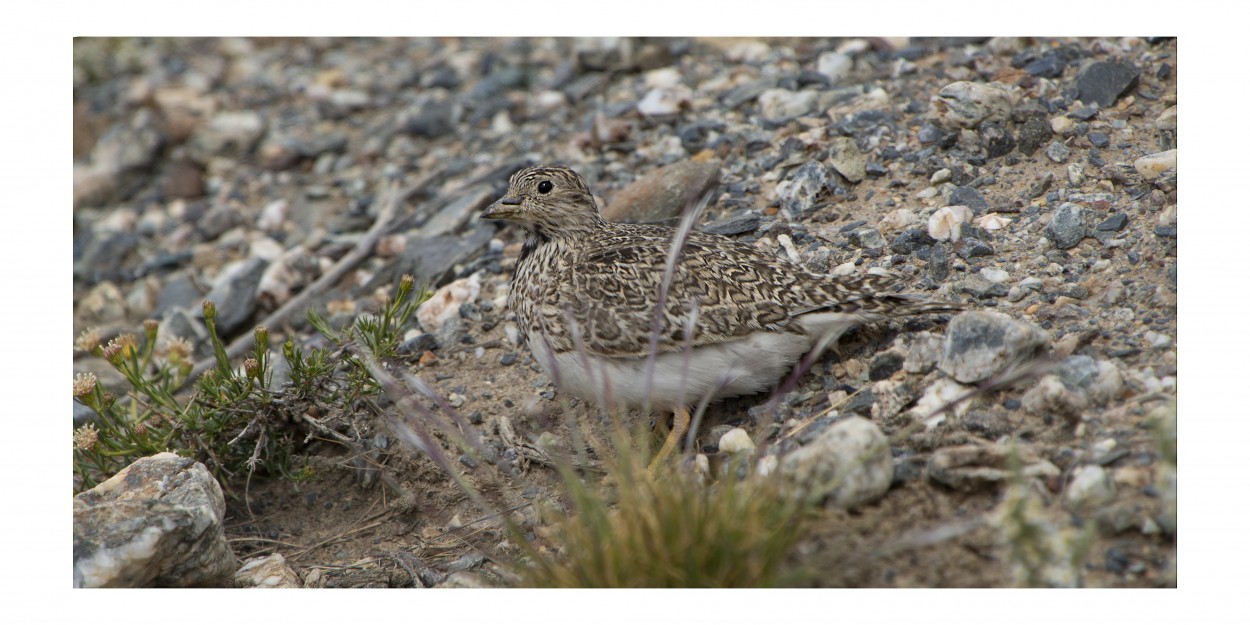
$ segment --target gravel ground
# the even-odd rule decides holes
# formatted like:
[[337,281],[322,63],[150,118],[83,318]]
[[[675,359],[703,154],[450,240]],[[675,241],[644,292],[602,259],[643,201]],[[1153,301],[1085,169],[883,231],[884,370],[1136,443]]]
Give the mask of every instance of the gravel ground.
[[[882,324],[853,333],[802,378],[774,415],[764,410],[768,396],[731,400],[714,407],[699,432],[699,447],[714,454],[720,435],[736,426],[781,448],[799,427],[816,432],[851,414],[870,418],[890,438],[895,480],[883,498],[849,511],[829,507],[793,557],[809,584],[823,586],[1002,586],[1016,580],[1001,512],[1011,499],[1004,441],[1019,440],[1039,503],[1035,521],[1055,535],[1093,527],[1087,559],[1044,578],[1044,584],[1107,587],[1176,586],[1175,471],[1158,453],[1156,418],[1167,413],[1176,396],[1177,61],[1175,39],[616,39],[194,39],[74,40],[74,333],[94,326],[106,337],[135,330],[145,318],[162,318],[162,332],[197,339],[199,301],[216,301],[227,333],[240,336],[317,279],[373,226],[385,185],[420,186],[365,261],[310,302],[335,324],[377,309],[378,296],[406,272],[433,286],[457,285],[448,319],[412,329],[405,346],[413,368],[498,445],[505,417],[524,438],[566,440],[564,410],[593,422],[591,411],[556,394],[516,335],[503,304],[522,234],[474,216],[503,192],[509,173],[530,162],[563,162],[582,172],[613,220],[666,221],[704,189],[713,194],[702,226],[835,275],[884,269],[901,276],[908,291],[968,303],[974,315]],[[385,480],[371,479],[332,443],[314,442],[301,452],[317,477],[298,486],[279,480],[252,481],[248,506],[232,500],[227,524],[241,557],[282,551],[307,586],[507,585],[503,564],[515,551],[496,524],[480,523],[468,500],[428,460],[380,438],[385,426],[362,414],[354,425],[389,471]],[[523,505],[559,490],[553,472],[533,464],[521,480],[503,480],[465,458],[463,472],[539,536],[550,520]],[[943,418],[927,419],[929,408],[1040,352],[1058,366],[1015,387],[985,393]],[[76,353],[74,367],[116,387],[120,378],[97,360]],[[298,317],[272,329],[275,340],[317,341]]]

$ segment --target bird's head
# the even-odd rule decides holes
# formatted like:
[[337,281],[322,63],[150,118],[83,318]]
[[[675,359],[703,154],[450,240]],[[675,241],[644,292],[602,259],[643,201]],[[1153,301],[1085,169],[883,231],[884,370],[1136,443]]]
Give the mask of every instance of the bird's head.
[[603,222],[594,199],[583,178],[570,168],[557,165],[540,165],[519,170],[511,176],[507,193],[484,210],[480,217],[513,222],[544,238],[576,236],[580,233],[600,226]]

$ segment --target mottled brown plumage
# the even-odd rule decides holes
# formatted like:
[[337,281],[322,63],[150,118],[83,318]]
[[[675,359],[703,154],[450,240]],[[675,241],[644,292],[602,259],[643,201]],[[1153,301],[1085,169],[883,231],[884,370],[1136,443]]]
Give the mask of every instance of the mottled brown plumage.
[[656,340],[655,382],[640,384],[651,345],[656,309],[669,251],[676,228],[604,222],[582,177],[562,166],[539,166],[520,170],[510,178],[508,194],[486,210],[482,217],[514,221],[530,232],[515,273],[507,301],[539,362],[560,387],[583,396],[614,392],[615,401],[680,408],[707,396],[712,398],[757,392],[773,384],[803,354],[824,338],[826,344],[855,324],[916,314],[959,310],[959,305],[918,300],[889,292],[894,280],[880,276],[852,278],[815,274],[802,267],[726,237],[698,232],[691,232],[672,276]]

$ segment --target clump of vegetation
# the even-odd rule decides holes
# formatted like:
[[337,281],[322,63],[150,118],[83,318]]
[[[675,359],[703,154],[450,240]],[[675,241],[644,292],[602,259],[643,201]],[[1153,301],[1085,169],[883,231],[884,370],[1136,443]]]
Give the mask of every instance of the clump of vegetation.
[[736,471],[710,485],[700,473],[673,463],[660,464],[653,470],[644,470],[646,454],[624,452],[621,460],[611,464],[603,483],[584,483],[571,469],[562,469],[567,494],[575,514],[557,525],[553,536],[559,553],[539,554],[531,546],[528,566],[521,571],[523,585],[541,587],[676,587],[693,588],[778,586],[788,581],[780,574],[783,560],[804,532],[810,509],[802,499],[786,495],[776,479],[753,476],[738,480]]
[[1086,524],[1083,528],[1057,527],[1046,518],[1041,498],[1035,490],[1036,483],[1024,475],[1021,461],[1016,453],[1010,457],[1012,478],[996,514],[995,520],[1017,586],[1069,588],[1082,586],[1082,570],[1095,535],[1093,522]]
[[239,368],[232,366],[217,330],[217,307],[207,300],[202,307],[216,365],[194,381],[194,390],[188,398],[176,395],[192,371],[191,344],[180,337],[157,348],[158,321],[145,321],[143,341],[126,334],[100,346],[100,337],[89,330],[81,335],[76,346],[108,361],[123,376],[131,389],[121,398],[102,388],[93,374],[79,374],[74,381],[74,397],[97,413],[98,418],[74,431],[73,467],[83,489],[92,487],[139,458],[168,450],[201,461],[225,484],[230,477],[255,470],[299,480],[308,472],[291,468],[292,455],[305,435],[309,409],[324,414],[330,409],[350,405],[380,390],[361,362],[347,353],[346,346],[357,340],[378,357],[394,357],[405,327],[430,292],[414,289],[413,277],[404,275],[393,298],[386,299],[377,316],[365,316],[341,333],[335,333],[311,310],[308,320],[333,343],[330,347],[305,351],[288,338],[281,350],[289,366],[291,382],[274,389],[267,327],[255,328],[253,349]]

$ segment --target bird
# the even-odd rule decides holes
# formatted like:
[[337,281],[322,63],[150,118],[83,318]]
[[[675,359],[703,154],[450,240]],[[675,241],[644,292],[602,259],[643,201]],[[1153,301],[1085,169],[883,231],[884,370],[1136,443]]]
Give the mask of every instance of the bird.
[[819,274],[748,244],[721,235],[661,225],[616,223],[604,220],[584,178],[564,165],[537,165],[520,169],[510,177],[505,195],[484,209],[480,218],[510,222],[527,231],[507,297],[508,310],[514,312],[521,339],[558,390],[591,401],[673,412],[674,425],[649,468],[669,457],[690,425],[690,407],[725,398],[754,394],[774,387],[805,353],[827,349],[846,331],[860,324],[930,313],[952,313],[964,309],[959,303],[924,300],[894,292],[897,278],[872,274],[856,277]]

